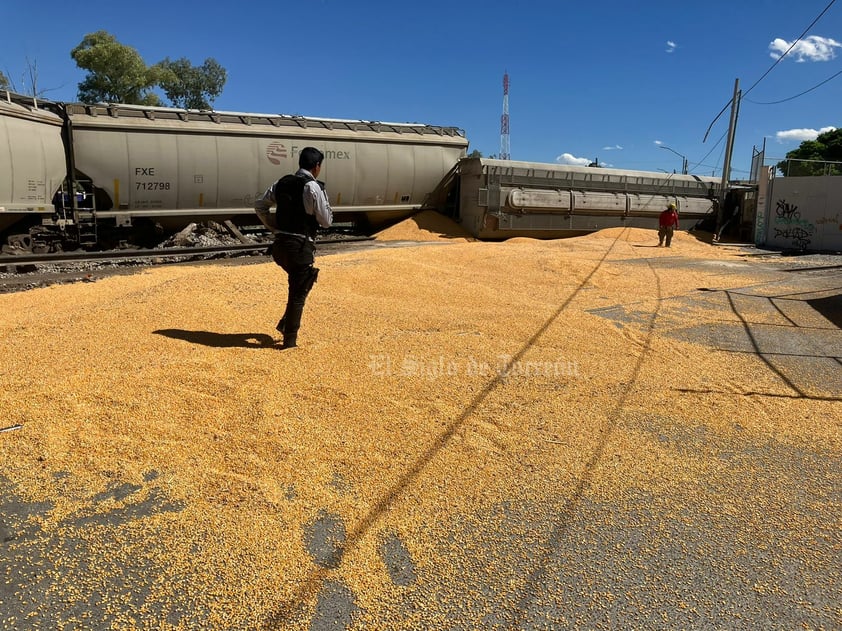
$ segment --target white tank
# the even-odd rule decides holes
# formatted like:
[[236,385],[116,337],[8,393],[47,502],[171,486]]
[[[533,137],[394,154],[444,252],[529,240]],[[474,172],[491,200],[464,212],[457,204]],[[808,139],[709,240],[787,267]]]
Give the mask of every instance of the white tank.
[[711,177],[657,173],[644,171],[613,169],[487,159],[464,158],[457,167],[460,180],[458,218],[471,234],[482,239],[503,239],[519,236],[539,238],[559,238],[616,226],[650,228],[657,225],[658,214],[670,203],[676,203],[683,229],[712,212],[713,199],[718,192],[719,180]]

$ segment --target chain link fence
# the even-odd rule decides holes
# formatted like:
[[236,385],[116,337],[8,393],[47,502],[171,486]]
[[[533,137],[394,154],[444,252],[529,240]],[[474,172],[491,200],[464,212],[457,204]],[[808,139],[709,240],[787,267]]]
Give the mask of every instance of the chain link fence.
[[779,173],[786,177],[842,175],[842,162],[834,161],[811,160],[799,159],[786,159],[776,164]]

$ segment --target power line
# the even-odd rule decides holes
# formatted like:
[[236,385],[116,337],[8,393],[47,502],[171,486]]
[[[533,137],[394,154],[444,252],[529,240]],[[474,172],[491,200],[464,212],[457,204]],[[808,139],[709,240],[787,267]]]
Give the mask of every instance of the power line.
[[837,0],[832,0],[825,8],[811,23],[793,43],[789,47],[775,62],[745,93],[744,95],[750,92],[777,66],[795,46],[800,41],[831,7]]
[[692,163],[695,165],[700,166],[706,166],[702,164],[719,145],[727,134],[727,129],[720,137],[717,141],[711,148],[706,155],[700,159],[699,162]]
[[[786,56],[796,45],[831,7],[837,0],[831,0],[825,8],[793,42],[789,47],[766,71],[743,95],[744,96],[751,92]],[[733,97],[719,113],[714,119],[708,128],[704,136],[703,142],[705,142],[712,127],[722,114],[731,104]]]
[[778,104],[793,100],[810,92],[820,87],[840,75],[842,75],[842,69],[840,71],[814,86],[796,95],[780,100],[768,102],[760,102],[749,99],[747,99],[750,103],[758,105],[771,105]]

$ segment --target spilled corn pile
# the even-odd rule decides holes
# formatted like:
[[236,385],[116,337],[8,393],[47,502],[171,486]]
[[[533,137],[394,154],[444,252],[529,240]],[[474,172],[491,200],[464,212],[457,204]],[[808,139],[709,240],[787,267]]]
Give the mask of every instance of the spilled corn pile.
[[679,233],[670,250],[655,247],[654,231],[618,229],[560,241],[472,242],[446,225],[425,226],[416,219],[381,233],[381,240],[446,240],[426,247],[378,248],[319,257],[320,278],[307,303],[297,350],[280,351],[273,327],[285,305],[285,278],[271,262],[252,265],[167,267],[100,281],[0,296],[2,426],[22,426],[0,434],[1,523],[0,628],[378,629],[610,627],[625,623],[635,627],[753,626],[832,626],[840,621],[840,383],[821,378],[799,381],[783,356],[770,360],[704,331],[743,331],[748,324],[828,326],[798,304],[770,309],[756,288],[778,280],[768,269]]
[[428,210],[417,213],[411,217],[381,231],[375,235],[375,239],[382,241],[422,241],[426,242],[437,241],[452,241],[461,242],[474,240],[467,231],[454,221],[434,211]]

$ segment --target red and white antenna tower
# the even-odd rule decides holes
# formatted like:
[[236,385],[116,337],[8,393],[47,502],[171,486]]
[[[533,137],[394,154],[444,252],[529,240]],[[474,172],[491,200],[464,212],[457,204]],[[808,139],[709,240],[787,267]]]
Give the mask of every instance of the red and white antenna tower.
[[505,160],[509,160],[510,158],[509,114],[508,99],[509,81],[509,77],[506,71],[503,77],[503,113],[501,117],[501,141],[499,158]]

